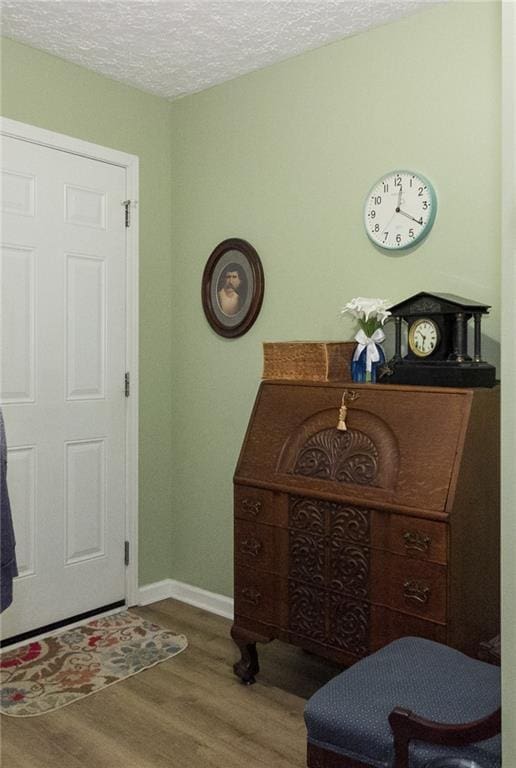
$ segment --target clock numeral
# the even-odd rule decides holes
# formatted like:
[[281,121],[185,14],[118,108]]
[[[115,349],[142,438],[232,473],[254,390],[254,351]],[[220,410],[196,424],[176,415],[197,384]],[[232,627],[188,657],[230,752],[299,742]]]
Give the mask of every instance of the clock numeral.
[[410,228],[409,231],[409,236],[410,238],[414,238],[415,236],[413,228]]
[[382,200],[381,196],[373,196],[373,200],[375,205],[381,205]]
[[384,237],[383,241],[384,243],[387,242],[389,236],[389,232],[388,231],[384,231]]
[[394,186],[396,187],[400,187],[402,184],[402,180],[400,175],[397,175],[394,180]]
[[384,193],[388,193],[389,189],[389,184],[385,182],[383,182],[383,189]]
[[400,234],[397,234],[395,239],[398,244],[401,242],[401,238],[402,239]]
[[418,196],[423,196],[424,192],[425,189],[426,191],[426,186],[424,187],[419,187],[418,190]]
[[373,211],[372,209],[369,215],[373,220],[376,216],[376,212],[373,208]]
[[429,204],[427,200],[423,201],[423,209],[426,210],[429,208]]
[[375,224],[374,228],[373,229],[374,232],[379,232],[380,229],[379,224]]

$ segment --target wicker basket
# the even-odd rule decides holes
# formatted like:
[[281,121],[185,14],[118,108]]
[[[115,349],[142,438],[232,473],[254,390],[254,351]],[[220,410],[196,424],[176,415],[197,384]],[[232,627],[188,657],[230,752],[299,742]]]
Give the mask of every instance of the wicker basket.
[[263,379],[270,379],[310,380],[324,382],[350,380],[350,365],[356,342],[329,342],[295,341],[293,342],[263,342],[264,358]]

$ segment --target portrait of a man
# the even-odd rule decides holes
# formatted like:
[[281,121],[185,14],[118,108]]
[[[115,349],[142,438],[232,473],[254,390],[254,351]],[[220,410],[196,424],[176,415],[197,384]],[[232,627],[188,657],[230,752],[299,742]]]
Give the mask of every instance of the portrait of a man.
[[203,309],[207,320],[216,333],[227,338],[233,338],[243,335],[253,324],[261,308],[264,289],[264,280],[263,269],[258,254],[251,244],[239,238],[228,238],[217,245],[210,255],[203,272],[201,291]]
[[247,282],[245,274],[241,266],[235,263],[229,263],[222,271],[219,278],[217,289],[217,298],[220,309],[225,316],[232,317],[238,313],[245,303],[247,292]]

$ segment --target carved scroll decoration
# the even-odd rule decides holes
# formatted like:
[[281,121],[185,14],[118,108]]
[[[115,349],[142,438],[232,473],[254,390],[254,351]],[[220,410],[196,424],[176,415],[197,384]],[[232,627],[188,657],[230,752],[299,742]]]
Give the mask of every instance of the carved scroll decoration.
[[325,604],[324,593],[319,590],[313,589],[305,585],[289,580],[289,630],[296,633],[320,642],[325,642]]
[[289,534],[289,575],[293,578],[311,583],[317,586],[324,586],[325,582],[325,540],[323,537],[315,536],[295,530],[291,530]]
[[330,531],[331,535],[359,543],[368,544],[370,540],[370,514],[368,510],[350,506],[346,506],[339,504],[332,504],[336,508],[331,512],[330,519]]
[[330,644],[357,655],[366,655],[369,650],[369,605],[364,602],[352,600],[334,593],[329,593],[329,636],[328,640]]
[[325,515],[328,503],[321,501],[308,498],[289,497],[289,526],[303,530],[314,534],[325,535],[326,527]]
[[352,483],[364,485],[375,485],[378,469],[378,452],[374,443],[365,433],[355,430],[340,431],[333,429],[325,429],[315,434],[306,441],[299,451],[294,464],[293,474],[337,481],[343,483]]
[[441,304],[437,301],[433,299],[425,297],[423,297],[411,303],[407,309],[412,314],[422,313],[427,312],[438,313],[442,311]]
[[330,546],[330,576],[329,587],[349,594],[358,598],[367,598],[369,593],[369,554],[367,549],[351,544],[345,544],[341,541],[333,539]]
[[262,503],[260,500],[249,498],[244,498],[241,502],[242,511],[246,514],[248,514],[255,518],[259,515],[262,509]]

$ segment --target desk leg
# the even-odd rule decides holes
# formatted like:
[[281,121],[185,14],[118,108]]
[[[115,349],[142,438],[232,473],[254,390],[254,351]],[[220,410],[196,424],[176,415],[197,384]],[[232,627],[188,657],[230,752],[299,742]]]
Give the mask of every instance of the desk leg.
[[256,682],[255,676],[259,671],[258,655],[256,648],[256,642],[269,642],[271,638],[258,635],[250,632],[235,625],[231,627],[231,636],[241,653],[241,657],[240,661],[236,662],[233,667],[235,673],[241,680],[244,684],[249,685]]

